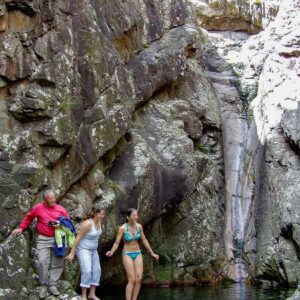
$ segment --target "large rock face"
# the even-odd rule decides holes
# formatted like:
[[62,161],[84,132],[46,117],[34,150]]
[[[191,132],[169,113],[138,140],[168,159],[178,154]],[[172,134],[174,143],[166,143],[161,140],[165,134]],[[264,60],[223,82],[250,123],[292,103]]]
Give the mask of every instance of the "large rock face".
[[[236,281],[251,277],[292,284],[299,280],[300,215],[297,198],[299,187],[299,33],[299,3],[289,0],[279,3],[272,1],[129,0],[125,1],[97,0],[72,1],[6,1],[0,5],[0,253],[8,258],[0,263],[0,297],[21,294],[25,299],[36,286],[34,236],[31,231],[25,237],[13,238],[9,235],[30,207],[40,200],[39,192],[47,187],[55,188],[61,202],[69,211],[75,222],[79,222],[86,211],[95,203],[107,208],[107,216],[99,250],[103,257],[103,284],[119,284],[125,280],[120,255],[106,261],[103,254],[112,244],[119,225],[124,221],[124,212],[130,207],[138,207],[141,222],[153,247],[162,257],[157,265],[145,254],[145,282],[151,284],[211,283],[228,276]],[[68,266],[64,278],[76,286],[78,279],[78,266]]]
[[[0,170],[1,207],[0,252],[10,258],[0,269],[0,288],[10,288],[16,291],[32,288],[28,283],[34,274],[34,263],[30,264],[28,260],[34,253],[32,238],[11,238],[10,233],[31,206],[39,200],[39,192],[46,187],[55,188],[61,202],[70,212],[75,221],[79,221],[92,204],[99,203],[107,209],[105,232],[100,247],[102,251],[111,246],[119,225],[124,221],[124,211],[131,207],[139,208],[140,219],[154,248],[162,255],[161,263],[155,265],[146,257],[146,282],[151,283],[211,282],[219,279],[218,271],[224,260],[222,236],[222,207],[225,201],[222,196],[223,166],[220,125],[220,114],[217,99],[200,62],[201,52],[198,45],[204,37],[195,25],[190,7],[184,0],[146,1],[37,1],[6,1],[1,5],[0,28],[1,47],[0,80],[1,109]],[[119,283],[125,278],[120,266],[120,256],[110,262],[103,261],[104,279],[107,283]],[[73,268],[64,277],[76,285],[75,275],[79,269]]]
[[265,43],[264,50],[261,59],[265,60],[259,81],[258,94],[252,105],[257,128],[257,136],[265,148],[264,163],[260,171],[263,176],[260,186],[259,200],[256,200],[258,213],[257,218],[257,271],[259,276],[268,276],[278,280],[296,284],[300,279],[299,264],[299,241],[298,237],[299,217],[298,192],[300,188],[299,175],[299,143],[298,134],[300,93],[299,92],[299,68],[300,64],[299,51],[300,36],[295,29],[300,27],[300,4],[292,1],[286,1],[282,6],[279,12],[278,17],[265,34],[271,38],[274,42]]
[[[250,36],[245,33],[217,31],[207,33],[207,40],[205,62],[208,68],[208,74],[216,90],[220,105],[223,128],[223,140],[225,173],[226,209],[224,240],[226,257],[233,260],[233,265],[228,268],[227,272],[231,278],[238,280],[250,276],[295,285],[299,280],[299,244],[298,235],[299,213],[297,196],[299,189],[299,139],[298,134],[299,112],[299,36],[297,32],[299,28],[300,12],[299,4],[295,1],[286,1],[280,4],[277,16],[260,34]],[[213,16],[210,22],[214,22]]]

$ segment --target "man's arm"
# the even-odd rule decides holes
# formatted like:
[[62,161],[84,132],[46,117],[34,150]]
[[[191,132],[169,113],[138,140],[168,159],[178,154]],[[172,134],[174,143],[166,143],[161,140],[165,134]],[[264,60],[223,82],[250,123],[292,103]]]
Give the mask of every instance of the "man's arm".
[[29,210],[29,211],[25,216],[21,222],[18,229],[13,230],[12,234],[16,236],[20,235],[33,221],[36,216],[36,206]]

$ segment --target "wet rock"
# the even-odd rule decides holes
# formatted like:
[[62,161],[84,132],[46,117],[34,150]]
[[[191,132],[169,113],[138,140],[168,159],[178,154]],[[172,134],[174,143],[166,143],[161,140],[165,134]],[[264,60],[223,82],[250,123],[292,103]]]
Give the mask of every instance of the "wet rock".
[[[56,286],[60,293],[60,295],[58,296],[54,296],[49,294],[48,292],[48,296],[44,299],[53,300],[64,300],[62,299],[68,300],[75,299],[73,300],[80,299],[81,299],[73,290],[69,283],[67,281],[63,280],[59,280]],[[24,296],[31,300],[37,300],[41,298],[39,298],[39,294],[40,287],[36,288],[26,292]]]

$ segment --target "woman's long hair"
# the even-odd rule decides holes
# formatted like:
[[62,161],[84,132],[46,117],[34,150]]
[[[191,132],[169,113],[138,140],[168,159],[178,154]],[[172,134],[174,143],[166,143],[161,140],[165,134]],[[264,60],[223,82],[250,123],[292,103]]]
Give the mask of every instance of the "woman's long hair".
[[93,206],[84,217],[83,220],[84,221],[89,219],[93,219],[97,213],[99,213],[105,210],[104,208],[96,206]]
[[129,208],[126,213],[126,223],[128,223],[128,219],[134,211],[137,211],[137,209],[133,208]]

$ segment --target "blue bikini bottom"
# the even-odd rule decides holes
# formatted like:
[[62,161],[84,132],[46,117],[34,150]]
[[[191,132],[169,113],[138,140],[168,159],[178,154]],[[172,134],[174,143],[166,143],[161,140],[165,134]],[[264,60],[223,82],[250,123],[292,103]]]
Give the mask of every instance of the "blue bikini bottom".
[[139,255],[141,254],[141,251],[129,252],[130,251],[125,251],[124,250],[123,255],[127,255],[133,259],[131,260],[135,260],[138,256]]

